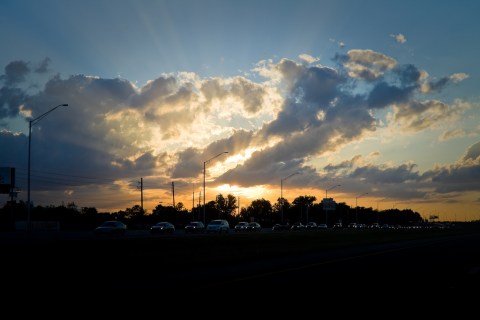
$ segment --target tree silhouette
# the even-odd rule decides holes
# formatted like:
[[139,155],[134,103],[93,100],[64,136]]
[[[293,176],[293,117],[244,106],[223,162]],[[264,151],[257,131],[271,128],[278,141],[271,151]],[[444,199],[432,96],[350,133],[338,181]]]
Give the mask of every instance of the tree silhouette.
[[274,218],[273,213],[272,206],[269,200],[267,200],[263,199],[258,199],[253,201],[246,209],[241,211],[241,217],[246,221],[257,221],[261,224],[271,224]]
[[219,213],[219,218],[225,218],[234,215],[235,211],[237,207],[236,201],[236,197],[228,193],[227,198],[226,198],[222,196],[224,195],[220,194],[216,196],[216,202],[215,206]]

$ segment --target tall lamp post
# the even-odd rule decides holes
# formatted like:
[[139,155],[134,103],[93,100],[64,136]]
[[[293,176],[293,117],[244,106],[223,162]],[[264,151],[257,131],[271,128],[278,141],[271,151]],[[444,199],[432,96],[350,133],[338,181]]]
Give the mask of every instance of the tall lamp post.
[[281,203],[281,222],[283,225],[283,209],[284,205],[283,192],[283,181],[287,180],[288,178],[293,177],[291,176],[301,173],[298,171],[291,174],[286,177],[281,179],[281,195],[280,199]]
[[206,177],[206,163],[220,156],[221,155],[229,153],[225,151],[221,153],[220,153],[213,157],[205,161],[204,160],[203,167],[203,221],[204,225],[206,224],[206,220],[205,215],[206,217],[205,207],[205,203]]
[[356,197],[356,222],[358,225],[358,203],[357,205],[358,201],[358,197],[359,198],[363,196],[368,194],[369,193],[364,193]]
[[[340,186],[342,185],[339,184],[337,185],[335,185],[325,190],[325,199],[329,198],[328,197],[328,191]],[[326,216],[326,220],[325,222],[328,227],[328,208],[325,209]]]
[[29,125],[28,148],[28,164],[27,187],[27,231],[31,231],[31,211],[30,190],[30,178],[31,156],[31,136],[32,126],[36,124],[37,123],[51,112],[60,107],[64,106],[68,106],[68,104],[60,104],[55,107],[44,113],[36,118],[29,120]]

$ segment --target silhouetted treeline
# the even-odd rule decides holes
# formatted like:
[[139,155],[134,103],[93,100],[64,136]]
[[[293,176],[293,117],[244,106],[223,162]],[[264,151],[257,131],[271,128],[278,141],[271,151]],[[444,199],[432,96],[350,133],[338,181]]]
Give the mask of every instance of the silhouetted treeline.
[[[340,221],[344,226],[353,223],[370,225],[374,223],[393,225],[409,225],[424,221],[419,213],[408,209],[404,210],[392,209],[378,211],[371,208],[359,207],[353,208],[343,203],[336,204],[335,210],[331,210],[326,213],[323,209],[323,203],[314,203],[316,196],[299,196],[291,203],[286,200],[278,198],[277,202],[273,204],[268,200],[262,199],[253,200],[250,205],[239,210],[235,197],[229,194],[226,198],[219,193],[214,201],[206,203],[205,208],[201,205],[189,210],[180,202],[173,206],[157,205],[150,213],[145,211],[138,205],[116,212],[98,212],[96,208],[90,207],[79,207],[74,203],[58,206],[36,206],[31,208],[31,221],[59,221],[61,230],[92,230],[102,222],[108,220],[119,220],[127,224],[130,229],[145,229],[157,222],[164,221],[172,222],[177,228],[181,228],[190,221],[196,220],[208,222],[214,219],[224,219],[229,220],[231,227],[240,221],[257,221],[264,227],[270,227],[277,223],[292,224],[296,222],[306,223],[312,221],[318,224],[326,223],[330,226]],[[27,204],[23,201],[18,202],[7,202],[0,210],[0,230],[14,230],[16,221],[27,221]]]

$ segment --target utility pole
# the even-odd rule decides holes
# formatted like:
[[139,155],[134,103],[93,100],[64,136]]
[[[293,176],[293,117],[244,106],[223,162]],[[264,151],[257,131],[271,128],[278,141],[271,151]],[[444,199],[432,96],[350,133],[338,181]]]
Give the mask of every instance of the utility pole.
[[195,206],[194,193],[195,195],[194,187],[194,183],[192,183],[192,211],[191,209],[192,215],[192,221],[195,221],[194,206]]
[[143,213],[143,178],[141,178],[141,180],[137,183],[140,183],[141,201],[141,208]]
[[172,193],[173,201],[172,199],[173,207],[175,207],[175,194],[174,187],[174,183],[172,180]]
[[200,211],[201,201],[201,197],[202,195],[200,190],[198,198],[198,206],[197,206],[199,210],[198,209],[198,213],[197,220],[200,220]]
[[195,200],[194,199],[194,192],[195,194],[194,189],[194,185],[192,182],[192,215],[193,213]]

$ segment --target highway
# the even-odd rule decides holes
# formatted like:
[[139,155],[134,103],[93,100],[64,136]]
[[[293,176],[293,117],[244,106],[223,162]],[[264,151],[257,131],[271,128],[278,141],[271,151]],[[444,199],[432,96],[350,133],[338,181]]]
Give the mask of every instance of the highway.
[[[9,276],[2,287],[12,291],[26,289],[30,292],[38,292],[48,287],[65,292],[95,288],[99,286],[105,292],[124,290],[131,292],[174,292],[201,295],[207,292],[222,292],[233,295],[247,291],[251,297],[269,295],[276,296],[313,289],[318,296],[331,295],[364,297],[366,291],[392,295],[408,292],[409,296],[460,296],[480,288],[480,233],[475,231],[463,232],[437,233],[419,238],[403,236],[395,240],[379,240],[364,242],[358,240],[361,236],[349,236],[350,241],[337,244],[321,243],[344,237],[342,233],[335,234],[330,230],[325,233],[292,234],[288,232],[276,232],[266,231],[256,235],[230,233],[221,235],[186,235],[180,230],[173,235],[152,236],[144,231],[129,231],[125,237],[112,237],[94,238],[90,232],[66,233],[50,236],[37,234],[34,239],[18,235],[13,239],[5,234],[0,235],[3,266],[2,274]],[[312,245],[318,238],[319,244]]]

